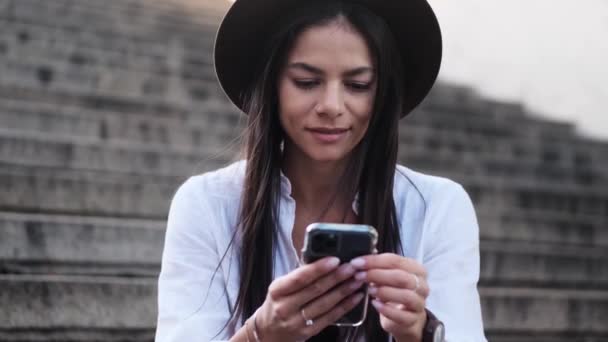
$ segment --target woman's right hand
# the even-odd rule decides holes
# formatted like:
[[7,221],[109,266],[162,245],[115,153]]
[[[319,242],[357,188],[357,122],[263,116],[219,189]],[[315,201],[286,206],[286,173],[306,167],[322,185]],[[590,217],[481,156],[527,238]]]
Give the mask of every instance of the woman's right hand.
[[[269,287],[266,299],[255,315],[256,323],[260,339],[264,341],[285,341],[304,340],[315,335],[350,311],[363,299],[364,293],[356,292],[364,283],[353,278],[355,271],[354,267],[348,263],[338,266],[339,262],[338,258],[332,257],[327,257],[310,264],[304,265],[281,277],[274,280]],[[306,325],[306,318],[314,321],[312,325]]]

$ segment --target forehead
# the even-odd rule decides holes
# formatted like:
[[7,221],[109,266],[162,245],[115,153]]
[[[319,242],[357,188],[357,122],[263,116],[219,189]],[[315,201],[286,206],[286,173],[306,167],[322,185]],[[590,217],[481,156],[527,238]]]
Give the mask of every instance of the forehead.
[[341,70],[365,66],[372,67],[372,57],[366,42],[361,34],[345,20],[336,20],[321,26],[315,26],[308,28],[300,33],[296,39],[288,55],[288,63],[304,62],[323,69],[339,69]]

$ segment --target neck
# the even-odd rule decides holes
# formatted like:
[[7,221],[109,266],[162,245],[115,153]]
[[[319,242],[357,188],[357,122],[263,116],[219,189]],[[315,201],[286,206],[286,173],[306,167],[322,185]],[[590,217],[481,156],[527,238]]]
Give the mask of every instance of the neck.
[[282,168],[284,173],[290,181],[292,189],[292,196],[300,206],[312,209],[321,210],[333,201],[333,204],[338,204],[349,200],[342,198],[338,192],[340,181],[344,176],[347,164],[347,160],[324,162],[314,161],[286,144]]

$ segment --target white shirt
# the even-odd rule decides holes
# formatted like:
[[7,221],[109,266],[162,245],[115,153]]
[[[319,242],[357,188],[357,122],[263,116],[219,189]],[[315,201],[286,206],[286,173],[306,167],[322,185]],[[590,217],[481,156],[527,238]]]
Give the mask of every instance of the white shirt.
[[[158,286],[158,314],[156,342],[227,341],[235,332],[228,329],[221,330],[229,319],[229,304],[233,307],[239,290],[238,243],[227,249],[236,226],[244,177],[245,161],[240,161],[222,169],[189,178],[176,192],[170,207]],[[395,173],[393,192],[401,239],[405,256],[419,261],[427,269],[430,292],[425,305],[446,325],[446,341],[485,342],[477,284],[479,276],[479,229],[472,202],[462,186],[448,179],[422,174],[400,165]],[[298,257],[292,242],[292,233],[295,217],[295,201],[291,196],[291,185],[285,176],[281,174],[281,197],[279,221],[279,236],[274,265],[275,278],[284,275],[299,266]],[[226,255],[217,272],[213,275],[226,251]]]

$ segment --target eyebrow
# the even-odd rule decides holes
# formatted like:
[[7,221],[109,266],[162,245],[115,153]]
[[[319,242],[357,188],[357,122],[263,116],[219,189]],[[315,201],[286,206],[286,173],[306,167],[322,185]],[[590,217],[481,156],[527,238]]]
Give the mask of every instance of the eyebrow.
[[[325,75],[324,71],[318,68],[303,62],[295,62],[297,63],[292,63],[288,65],[288,69],[301,69],[317,75]],[[367,72],[374,73],[374,68],[366,66],[361,66],[363,67],[358,67],[347,71],[343,73],[344,76],[349,77],[356,76]]]

